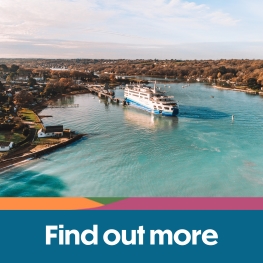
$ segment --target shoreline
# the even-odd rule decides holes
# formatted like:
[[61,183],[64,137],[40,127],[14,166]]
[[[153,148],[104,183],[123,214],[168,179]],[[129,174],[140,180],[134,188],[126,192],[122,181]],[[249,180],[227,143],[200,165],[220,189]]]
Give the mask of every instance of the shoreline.
[[210,86],[217,89],[224,90],[229,90],[233,91],[242,92],[254,95],[263,95],[263,92],[257,91],[250,89],[240,89],[234,88],[236,89],[230,88],[229,88],[213,85],[208,85]]
[[[70,93],[66,94],[61,94],[57,95],[50,99],[41,103],[40,104],[33,107],[32,108],[32,109],[37,115],[43,110],[48,107],[48,105],[55,102],[63,97],[79,95],[85,94],[89,94],[90,92],[87,90],[81,90],[79,91],[74,91]],[[209,84],[202,82],[191,82],[191,84],[197,83],[201,83],[210,87],[215,88],[221,90],[231,90],[233,91],[242,92],[253,95],[259,95],[263,96],[263,91],[258,91],[250,89],[241,89],[225,87],[214,85]],[[181,82],[175,82],[178,83],[186,83],[183,81],[179,81]],[[118,85],[114,84],[114,87],[120,86],[120,84]]]
[[17,164],[28,161],[36,159],[57,149],[68,145],[82,138],[88,134],[78,134],[74,136],[74,137],[67,140],[51,146],[47,146],[44,148],[37,151],[33,152],[26,153],[20,156],[15,157],[7,159],[2,160],[0,163],[0,171],[2,171],[12,167],[15,167],[16,165]]
[[47,108],[49,104],[54,103],[59,99],[63,98],[61,97],[73,96],[78,95],[91,93],[88,91],[83,91],[85,92],[81,91],[83,92],[76,91],[76,92],[65,94],[60,94],[53,97],[46,101],[42,102],[39,104],[33,107],[32,108],[32,109],[37,115],[43,110]]
[[[51,146],[49,145],[42,147],[42,149],[35,151],[31,151],[35,148],[27,147],[24,152],[23,149],[20,156],[17,156],[6,159],[0,160],[0,171],[13,167],[17,164],[22,163],[35,159],[56,149],[67,145],[81,138],[88,134],[78,134],[71,138]],[[42,102],[36,106],[32,107],[32,111],[34,111],[42,124],[42,120],[39,116],[40,111],[41,112],[51,104],[55,102],[63,97],[72,96],[90,93],[89,91],[85,90],[77,91],[67,94],[60,94],[53,97],[48,100]],[[207,85],[210,87],[221,90],[230,90],[234,91],[243,92],[254,95],[263,95],[263,92],[256,91],[252,90],[242,89],[236,89],[214,85]]]
[[[22,149],[17,149],[17,152],[14,152],[9,158],[0,160],[0,170],[1,172],[7,169],[14,167],[20,163],[22,164],[28,162],[28,161],[36,159],[43,155],[62,147],[66,146],[78,140],[87,135],[88,134],[75,134],[72,138],[68,138],[56,144],[52,145],[46,145],[39,148],[41,149],[33,151],[35,150],[34,149],[38,147],[38,146],[33,147],[32,142],[28,145],[25,147],[20,148]],[[50,104],[55,102],[59,99],[65,96],[71,96],[85,94],[89,93],[88,91],[82,92],[84,91],[80,92],[74,92],[74,94],[60,94],[31,108],[31,109],[35,114],[37,117],[39,121],[43,126],[42,118],[39,117],[39,113],[46,109]]]

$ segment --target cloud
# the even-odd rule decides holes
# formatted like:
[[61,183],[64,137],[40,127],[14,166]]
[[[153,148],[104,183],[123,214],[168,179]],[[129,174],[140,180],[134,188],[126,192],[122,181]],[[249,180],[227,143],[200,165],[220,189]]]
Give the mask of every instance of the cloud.
[[63,36],[66,36],[64,31],[68,30],[71,31],[76,29],[83,24],[90,24],[94,20],[98,24],[106,18],[112,15],[111,12],[100,10],[99,14],[96,13],[96,5],[93,4],[97,1],[90,0],[92,1],[79,0],[75,2],[63,0],[37,0],[39,1],[31,0],[23,0],[23,5],[20,0],[14,0],[10,1],[2,1],[0,8],[0,35],[36,37],[41,36],[55,35],[54,32],[60,36],[59,31],[61,31]]
[[231,14],[220,12],[222,11],[217,11],[212,13],[207,16],[211,21],[213,23],[221,25],[230,26],[234,26],[241,20],[234,19],[229,15]]
[[212,43],[185,43],[173,45],[138,45],[103,42],[67,41],[60,41],[41,39],[36,39],[29,42],[1,42],[0,49],[0,54],[5,54],[4,57],[17,58],[61,58],[70,59],[75,58],[118,59],[122,58],[131,59],[155,59],[153,58],[162,59],[223,59],[221,58],[228,59],[236,58],[243,59],[263,59],[263,42],[253,43],[246,42],[240,43],[236,42]]
[[[145,43],[150,41],[154,41],[159,44],[168,43],[177,37],[186,40],[190,40],[192,32],[197,29],[203,30],[211,27],[210,23],[222,26],[236,25],[239,22],[229,14],[218,10],[211,9],[208,5],[180,0],[128,0],[124,1],[120,0],[78,0],[74,1],[66,0],[22,0],[16,0],[8,1],[0,0],[0,38],[29,39],[39,38],[73,40],[101,42],[105,41],[120,42]],[[193,33],[194,38],[199,36],[194,33]]]

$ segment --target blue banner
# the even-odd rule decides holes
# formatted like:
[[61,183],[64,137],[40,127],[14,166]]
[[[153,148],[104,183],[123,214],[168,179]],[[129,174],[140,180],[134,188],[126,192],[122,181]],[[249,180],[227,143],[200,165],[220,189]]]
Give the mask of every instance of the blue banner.
[[111,262],[261,262],[262,253],[263,211],[0,211],[1,222],[0,231],[1,262]]

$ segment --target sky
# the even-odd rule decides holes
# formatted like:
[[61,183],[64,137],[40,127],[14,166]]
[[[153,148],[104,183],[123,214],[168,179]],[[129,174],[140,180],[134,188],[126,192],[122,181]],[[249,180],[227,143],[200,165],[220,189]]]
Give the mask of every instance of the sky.
[[0,0],[0,58],[94,58],[117,59],[121,58],[132,59],[236,59],[263,59],[263,36],[262,32],[263,18],[263,0],[196,0],[192,1],[176,0],[30,0]]

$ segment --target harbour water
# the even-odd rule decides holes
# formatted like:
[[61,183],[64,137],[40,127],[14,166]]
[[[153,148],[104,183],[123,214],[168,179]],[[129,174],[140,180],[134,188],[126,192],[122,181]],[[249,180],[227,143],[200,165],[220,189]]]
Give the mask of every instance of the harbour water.
[[[0,196],[7,196],[133,196],[263,196],[263,97],[226,90],[220,90],[198,83],[182,88],[183,84],[166,83],[165,89],[169,95],[174,95],[180,106],[180,115],[176,118],[154,116],[146,112],[129,107],[124,108],[120,105],[107,103],[91,94],[79,95],[68,98],[70,103],[80,104],[78,108],[56,108],[43,110],[42,115],[51,115],[54,117],[44,119],[45,124],[62,124],[66,127],[81,133],[89,133],[88,137],[39,159],[31,161],[24,165],[2,172],[0,178]],[[117,89],[116,94],[117,98],[123,96],[123,90]]]

